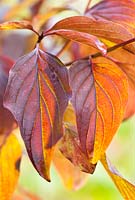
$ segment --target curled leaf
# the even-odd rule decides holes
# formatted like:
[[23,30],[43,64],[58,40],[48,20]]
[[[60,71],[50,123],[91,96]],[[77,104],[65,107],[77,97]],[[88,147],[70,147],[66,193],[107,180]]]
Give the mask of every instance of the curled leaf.
[[13,114],[19,125],[21,132],[23,138],[30,158],[33,164],[39,173],[44,178],[49,181],[50,179],[49,171],[54,147],[57,141],[62,137],[63,133],[63,126],[62,121],[64,112],[68,104],[68,100],[70,93],[68,82],[68,78],[67,71],[63,64],[55,57],[47,53],[42,51],[38,47],[30,53],[21,58],[16,62],[14,66],[10,72],[9,79],[6,91],[4,104]]
[[112,179],[114,183],[118,189],[125,200],[135,200],[135,185],[134,185],[122,177],[115,167],[113,166],[106,156],[107,155],[103,155],[101,159],[101,163],[102,163],[105,169],[109,175]]
[[118,128],[123,118],[126,105],[128,97],[128,84],[126,75],[123,72],[116,64],[109,60],[105,58],[100,58],[93,60],[85,60],[74,62],[69,71],[69,78],[70,86],[72,90],[72,103],[75,110],[76,116],[77,127],[82,151],[87,155],[93,164],[99,160],[101,156],[106,150]]
[[64,122],[75,126],[76,124],[76,117],[74,111],[74,110],[71,104],[69,104],[64,114]]
[[61,140],[60,140],[55,150],[53,161],[54,165],[61,177],[63,181],[63,182],[68,189],[72,189],[77,190],[83,186],[86,183],[88,176],[87,174],[80,171],[79,167],[75,166],[66,158],[64,156],[60,151],[59,149],[59,145],[61,142]]
[[10,200],[12,195],[14,191],[18,180],[20,168],[21,154],[21,148],[19,143],[15,135],[11,134],[10,134],[5,143],[0,150],[0,199],[5,200]]
[[92,164],[87,156],[82,150],[80,145],[80,141],[79,140],[78,135],[74,127],[68,126],[66,126],[65,131],[65,133],[61,140],[59,150],[60,148],[60,150],[66,158],[72,162],[74,166],[78,167],[81,171],[88,173],[94,173],[96,165],[97,164]]
[[46,35],[50,35],[54,34],[59,35],[67,39],[79,42],[85,44],[89,46],[92,46],[96,48],[102,52],[104,54],[106,54],[106,47],[96,36],[88,34],[89,33],[84,33],[74,30],[63,29],[53,30],[53,27],[51,30],[44,34]]

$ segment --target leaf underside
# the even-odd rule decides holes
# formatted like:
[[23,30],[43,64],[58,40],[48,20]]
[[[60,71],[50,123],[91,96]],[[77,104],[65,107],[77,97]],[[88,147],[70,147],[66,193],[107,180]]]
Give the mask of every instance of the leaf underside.
[[8,84],[6,91],[4,105],[12,112],[18,123],[30,158],[33,164],[41,176],[45,177],[49,182],[50,178],[49,171],[52,157],[53,150],[56,143],[61,137],[63,134],[63,127],[62,122],[63,114],[67,106],[70,92],[68,81],[67,70],[64,68],[62,63],[55,57],[38,49],[38,46],[37,48],[27,55],[26,55],[18,60],[10,72]]

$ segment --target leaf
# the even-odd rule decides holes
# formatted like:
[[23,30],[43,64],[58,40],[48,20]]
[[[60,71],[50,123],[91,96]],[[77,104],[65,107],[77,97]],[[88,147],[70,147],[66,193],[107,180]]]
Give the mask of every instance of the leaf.
[[123,72],[116,64],[111,61],[103,57],[92,60],[94,61],[89,60],[75,61],[69,70],[69,80],[70,86],[72,90],[72,103],[75,110],[76,116],[77,127],[82,151],[87,155],[93,164],[97,163],[101,156],[106,150],[118,128],[123,118],[126,105],[128,97],[128,84],[126,75]]
[[88,176],[86,173],[81,172],[79,168],[75,166],[67,159],[66,159],[60,151],[59,148],[59,143],[61,143],[61,139],[57,145],[54,155],[53,162],[55,167],[62,179],[64,184],[68,189],[72,189],[77,190],[79,189],[86,183]]
[[111,57],[117,61],[117,63],[120,63],[123,64],[121,63],[129,65],[134,65],[135,63],[135,54],[126,50],[127,49],[119,48],[113,51],[108,53],[108,56]]
[[78,11],[72,8],[64,7],[55,7],[57,8],[52,8],[48,10],[47,11],[47,12],[42,14],[40,13],[35,16],[32,20],[32,23],[35,29],[38,31],[42,29],[48,21],[49,20],[53,17],[55,17],[55,15],[61,12],[66,11],[72,11],[76,12]]
[[120,68],[124,71],[127,76],[129,80],[129,83],[133,86],[131,87],[135,87],[135,65],[133,64],[124,64],[116,61]]
[[0,24],[0,30],[6,30],[21,29],[28,29],[34,31],[34,30],[30,22],[26,21],[10,21],[8,22],[4,22]]
[[126,120],[133,116],[135,113],[135,88],[132,87],[132,84],[129,88],[128,102],[126,108],[124,116],[124,120]]
[[75,114],[73,108],[71,104],[69,104],[64,114],[64,122],[75,126],[76,124],[76,119]]
[[105,154],[101,159],[101,163],[102,163],[105,169],[109,175],[112,179],[114,183],[118,189],[125,200],[135,200],[135,185],[131,184],[130,182],[123,178],[117,170],[110,162],[107,158]]
[[60,142],[59,148],[60,150],[66,158],[72,162],[74,166],[78,167],[81,171],[92,174],[95,170],[96,164],[94,164],[90,163],[89,159],[86,154],[82,151],[79,140],[78,135],[75,128],[71,126],[67,125],[66,125],[65,129],[65,133]]
[[96,19],[101,20],[103,17],[103,19],[112,21],[117,23],[122,24],[127,27],[127,28],[135,33],[133,30],[134,27],[135,29],[135,20],[134,22],[135,15],[135,11],[134,13],[135,8],[135,4],[133,1],[129,0],[124,1],[122,0],[117,1],[115,0],[103,0],[94,6],[90,9],[88,11],[86,14],[86,16],[91,16],[95,18]]
[[[43,34],[49,34],[49,32],[58,33],[63,30],[64,31],[70,31],[72,30],[72,32],[74,31],[81,32],[97,36],[98,37],[103,38],[109,40],[113,42],[121,42],[130,39],[134,37],[134,35],[123,26],[119,24],[115,23],[111,21],[100,20],[96,20],[92,18],[84,16],[76,16],[72,17],[69,17],[58,22],[46,33]],[[65,32],[63,34],[64,36]],[[71,37],[73,37],[72,35]]]
[[10,31],[7,33],[5,35],[3,31],[2,37],[0,41],[1,45],[1,51],[2,51],[4,55],[8,56],[13,59],[16,60],[21,56],[24,55],[29,52],[33,50],[33,48],[35,45],[37,41],[37,35],[35,34],[22,34],[21,31]]
[[96,37],[87,33],[83,33],[78,31],[72,30],[61,29],[57,30],[53,30],[53,27],[51,30],[44,34],[46,35],[43,36],[49,35],[56,34],[61,36],[67,39],[79,42],[87,45],[92,46],[96,48],[102,52],[102,54],[106,54],[106,48],[104,44]]
[[52,55],[42,51],[38,47],[30,53],[21,58],[16,62],[14,66],[10,72],[9,79],[5,95],[5,100],[4,104],[13,114],[19,125],[21,132],[23,138],[30,158],[33,164],[41,176],[50,181],[49,171],[54,147],[57,141],[62,137],[63,133],[63,128],[62,124],[63,114],[67,106],[70,93],[68,82],[68,78],[67,71],[63,64],[56,57]]
[[[135,4],[133,1],[129,0],[125,1],[121,0],[120,1],[110,0],[104,0],[100,2],[86,12],[86,16],[88,16],[100,21],[104,20],[110,22],[114,22],[115,24],[119,24],[126,28],[129,32],[133,34],[132,38],[133,37],[135,36],[135,20],[134,22],[135,15],[135,11],[134,13],[135,8]],[[133,44],[131,44],[126,46],[123,48],[127,49],[132,52],[135,53],[135,45]]]
[[6,138],[8,134],[10,134],[12,130],[16,127],[16,123],[15,120],[12,115],[7,109],[3,107],[3,98],[6,87],[8,81],[8,77],[9,71],[12,66],[14,62],[10,59],[7,57],[1,55],[0,58],[0,146],[2,145]]
[[10,134],[5,143],[0,150],[0,199],[5,200],[10,200],[12,195],[14,191],[18,180],[20,168],[21,152],[21,148],[19,143],[15,135],[11,134]]

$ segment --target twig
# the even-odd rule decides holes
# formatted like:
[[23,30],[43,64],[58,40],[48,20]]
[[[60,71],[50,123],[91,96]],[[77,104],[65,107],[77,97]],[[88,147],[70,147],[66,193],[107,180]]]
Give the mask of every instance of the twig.
[[84,14],[85,13],[88,11],[91,1],[92,0],[88,0],[88,2],[86,6]]
[[[108,48],[107,51],[107,53],[111,52],[117,49],[129,44],[135,42],[135,38],[131,38],[133,39],[130,39],[121,43],[120,43]],[[96,58],[102,56],[102,53],[100,52],[98,52],[90,56],[93,58]],[[79,60],[85,60],[89,59],[89,56],[84,57],[77,59]],[[76,60],[74,61],[72,61],[65,64],[65,66],[70,66],[73,62],[78,61]]]

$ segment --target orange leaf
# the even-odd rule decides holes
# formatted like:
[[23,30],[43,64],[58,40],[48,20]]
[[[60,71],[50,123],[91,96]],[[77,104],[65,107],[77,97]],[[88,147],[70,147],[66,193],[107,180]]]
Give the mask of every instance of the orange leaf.
[[[124,1],[122,0],[118,1],[112,0],[104,0],[100,2],[86,12],[86,16],[88,16],[93,18],[96,20],[100,21],[104,20],[110,22],[114,22],[115,24],[119,24],[126,28],[128,31],[132,33],[133,37],[135,36],[135,19],[134,21],[135,15],[135,4],[133,1],[129,0]],[[129,49],[131,51],[135,53],[135,45],[133,44],[131,44],[124,47],[125,49]]]
[[59,147],[59,143],[61,143],[61,141],[57,144],[57,148],[55,150],[53,161],[55,166],[63,181],[65,185],[68,189],[72,189],[76,190],[83,186],[86,182],[88,175],[85,173],[81,172],[79,168],[73,165],[69,160],[65,158],[63,154],[60,152]]
[[108,56],[113,58],[114,59],[119,63],[121,63],[129,65],[135,64],[135,54],[127,50],[122,48],[119,48],[113,51],[108,53]]
[[69,80],[72,91],[72,101],[76,114],[77,127],[82,150],[91,160],[93,164],[99,160],[101,156],[106,150],[118,128],[123,118],[126,105],[128,97],[128,84],[126,75],[123,72],[118,65],[107,59],[102,57],[103,58],[98,58],[91,61],[83,61],[85,60],[74,62],[69,71]]
[[125,200],[135,200],[135,185],[132,184],[121,176],[120,174],[116,169],[110,162],[107,158],[105,154],[101,159],[101,163],[102,163],[105,169],[109,175],[112,179],[118,189]]
[[49,172],[54,147],[57,141],[62,137],[63,133],[63,126],[62,121],[64,112],[68,104],[68,100],[70,95],[70,90],[68,82],[68,77],[67,70],[61,62],[54,56],[42,51],[38,47],[30,53],[19,59],[18,60],[10,72],[9,79],[6,91],[5,98],[5,106],[12,112],[18,123],[20,127],[22,136],[24,140],[29,156],[33,164],[41,176],[50,182],[50,176]]
[[10,134],[5,143],[0,150],[0,199],[5,200],[10,200],[13,192],[14,192],[18,180],[19,174],[20,163],[21,157],[21,148],[19,142],[15,136],[16,135]]
[[65,11],[73,11],[77,12],[77,11],[71,8],[65,7],[56,7],[58,8],[54,8],[47,10],[47,12],[42,14],[40,13],[35,16],[32,20],[32,23],[35,29],[38,31],[43,27],[44,27],[44,26],[48,21],[49,20],[58,13]]
[[70,17],[62,20],[56,23],[47,33],[53,31],[57,33],[58,32],[59,34],[59,30],[70,30],[74,31],[83,32],[93,35],[97,36],[98,37],[107,39],[113,42],[121,42],[130,39],[134,37],[134,35],[130,32],[123,26],[119,24],[110,21],[100,20],[95,20],[95,19],[84,16],[73,16],[75,17]]
[[56,34],[61,36],[67,39],[79,42],[80,43],[86,44],[86,45],[95,47],[96,48],[102,52],[104,54],[106,54],[106,47],[96,36],[88,34],[89,33],[84,33],[74,30],[70,29],[72,30],[63,29],[53,30],[53,27],[52,29],[46,32],[44,36],[49,35]]
[[128,101],[125,112],[124,119],[125,120],[126,120],[135,114],[135,87],[134,89],[131,85],[129,88],[129,90]]
[[30,22],[26,21],[11,21],[9,22],[5,22],[0,24],[0,30],[6,30],[21,29],[28,29],[34,31],[32,26]]

